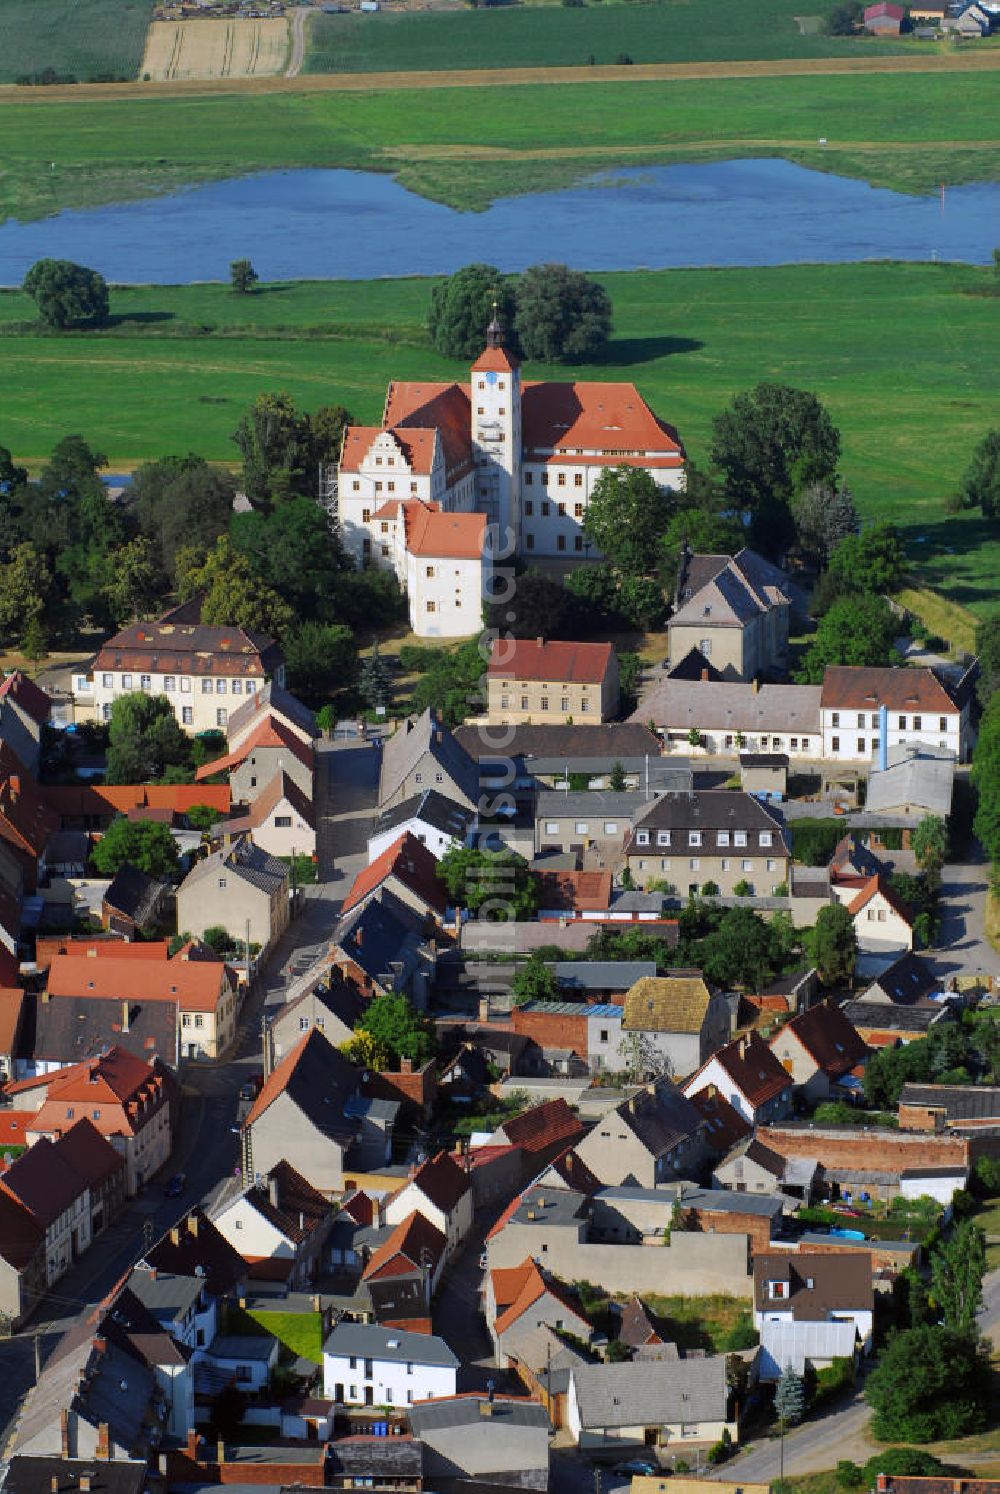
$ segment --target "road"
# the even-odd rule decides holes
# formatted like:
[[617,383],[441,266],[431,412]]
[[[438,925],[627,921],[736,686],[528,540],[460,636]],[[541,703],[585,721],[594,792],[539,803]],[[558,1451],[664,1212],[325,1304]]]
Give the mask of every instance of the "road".
[[305,50],[305,22],[309,9],[302,7],[298,7],[292,12],[291,29],[291,45],[289,62],[284,75],[287,78],[294,78],[298,76],[304,60]]
[[942,923],[939,946],[931,953],[936,969],[945,974],[954,972],[1000,974],[1000,956],[988,941],[985,931],[985,911],[989,880],[989,872],[984,853],[974,842],[969,852],[970,860],[960,864],[948,864],[943,868],[941,891]]

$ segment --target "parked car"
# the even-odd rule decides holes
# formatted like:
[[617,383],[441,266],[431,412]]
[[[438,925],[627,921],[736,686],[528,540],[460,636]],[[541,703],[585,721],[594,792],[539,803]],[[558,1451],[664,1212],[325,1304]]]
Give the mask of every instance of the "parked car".
[[175,1198],[180,1196],[184,1191],[187,1185],[187,1178],[185,1173],[179,1172],[171,1177],[165,1186],[164,1191],[165,1198]]
[[658,1473],[656,1465],[641,1459],[631,1459],[613,1465],[611,1472],[618,1475],[639,1476],[649,1476]]

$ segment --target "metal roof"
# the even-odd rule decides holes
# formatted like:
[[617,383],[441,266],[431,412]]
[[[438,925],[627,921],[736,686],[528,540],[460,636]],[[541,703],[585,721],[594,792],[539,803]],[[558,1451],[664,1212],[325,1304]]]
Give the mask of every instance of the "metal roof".
[[460,1361],[442,1338],[433,1335],[383,1327],[378,1325],[341,1321],[333,1330],[324,1344],[324,1354],[343,1357],[352,1355],[392,1362],[414,1362],[422,1364],[458,1368]]

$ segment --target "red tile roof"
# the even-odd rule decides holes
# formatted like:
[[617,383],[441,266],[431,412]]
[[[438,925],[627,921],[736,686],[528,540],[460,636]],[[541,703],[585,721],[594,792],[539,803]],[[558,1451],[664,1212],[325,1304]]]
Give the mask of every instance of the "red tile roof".
[[268,714],[259,724],[235,749],[225,756],[205,764],[196,771],[196,781],[224,771],[228,771],[242,763],[256,748],[287,748],[305,766],[312,769],[314,764],[313,749],[276,717]]
[[0,1114],[0,1153],[11,1147],[24,1147],[28,1145],[27,1133],[37,1114],[36,1110],[1,1109]]
[[583,1135],[584,1127],[563,1098],[557,1098],[538,1105],[504,1122],[500,1129],[509,1143],[520,1146],[529,1158],[550,1148],[571,1145]]
[[406,440],[411,429],[440,431],[449,484],[474,469],[471,438],[471,406],[468,387],[452,383],[393,381],[388,388],[383,420],[386,427],[393,428],[396,436]]
[[427,557],[481,559],[484,551],[487,517],[484,513],[456,513],[433,511],[422,505],[403,504],[407,548],[412,554]]
[[58,818],[45,801],[38,786],[7,742],[0,741],[0,837],[8,841],[15,849],[36,859],[42,855],[50,835],[60,828]]
[[415,1186],[445,1215],[450,1214],[472,1186],[467,1173],[447,1151],[441,1151],[418,1167],[413,1176],[392,1196],[398,1196],[408,1187]]
[[601,683],[607,674],[614,652],[611,644],[528,640],[495,640],[487,670],[488,676],[543,681]]
[[821,1069],[830,1077],[837,1078],[849,1072],[868,1055],[868,1047],[841,1008],[829,1002],[822,1002],[808,1009],[784,1024],[781,1032],[792,1032]]
[[613,881],[611,871],[549,871],[536,873],[540,889],[540,906],[545,909],[575,911],[606,911],[610,906]]
[[126,815],[135,810],[149,808],[185,815],[194,805],[205,805],[227,814],[232,800],[228,784],[207,785],[46,785],[41,789],[46,802],[62,817],[99,816],[120,813]]
[[716,1061],[721,1065],[750,1105],[755,1109],[790,1086],[792,1081],[769,1047],[755,1030],[736,1039],[717,1051],[709,1063]]
[[910,926],[913,922],[913,914],[907,904],[903,902],[884,878],[876,875],[868,879],[862,889],[848,905],[848,912],[854,917],[879,893],[892,909]]
[[[513,1288],[517,1288],[515,1294],[496,1318],[493,1330],[499,1335],[505,1332],[545,1295],[550,1295],[575,1317],[585,1332],[589,1332],[589,1324],[569,1292],[559,1283],[545,1278],[533,1260],[528,1258],[519,1267],[509,1271],[494,1272],[494,1295],[501,1294],[506,1298]],[[498,1284],[496,1279],[499,1274],[502,1279]]]
[[888,0],[876,0],[876,3],[867,6],[864,11],[864,18],[866,22],[874,18],[884,17],[899,21],[904,20],[905,12],[903,7]]
[[132,624],[105,642],[98,654],[93,667],[94,672],[127,670],[168,672],[183,675],[204,676],[208,675],[261,677],[281,660],[274,640],[247,632],[237,626],[203,624],[195,618],[201,603],[194,600],[173,609],[155,621]]
[[926,711],[933,714],[954,714],[958,709],[948,690],[932,669],[925,667],[888,667],[828,666],[825,671],[821,691],[821,708],[871,710],[884,705],[891,711],[904,713]]
[[357,906],[390,877],[396,878],[438,915],[443,915],[447,906],[447,895],[444,885],[436,875],[437,861],[431,852],[411,832],[405,832],[366,868],[359,872],[342,906],[342,914]]
[[75,1107],[87,1108],[96,1127],[102,1135],[135,1135],[143,1129],[152,1114],[168,1101],[165,1073],[117,1046],[112,1046],[105,1054],[10,1087],[13,1092],[44,1086],[46,1095],[34,1121],[34,1131],[58,1134],[64,1131],[67,1120],[73,1119]]
[[253,1125],[285,1089],[292,1074],[307,1047],[311,1042],[318,1029],[312,1028],[304,1034],[296,1044],[267,1077],[253,1105],[244,1122],[245,1130]]
[[107,958],[124,959],[142,962],[157,961],[167,962],[169,951],[168,940],[130,941],[112,936],[91,938],[53,935],[39,936],[36,942],[36,963],[41,970],[48,967],[56,956],[65,955],[101,959]]
[[689,1097],[691,1103],[707,1123],[706,1139],[714,1151],[727,1152],[733,1146],[750,1134],[753,1128],[736,1110],[714,1085],[710,1085]]
[[5,676],[0,684],[0,700],[8,699],[40,725],[48,721],[51,710],[51,699],[45,691],[20,670],[15,670]]
[[84,997],[89,996],[148,1001],[173,1001],[183,1010],[213,1012],[230,985],[226,965],[206,961],[170,960],[162,962],[131,957],[60,955],[54,958],[49,969],[47,989],[54,996]]
[[125,1159],[87,1117],[77,1121],[56,1143],[56,1149],[80,1177],[93,1188],[100,1186],[115,1174],[125,1168]]
[[25,992],[20,988],[12,988],[0,987],[0,1053],[8,1054],[12,1053],[17,1040],[25,996]]
[[425,1263],[435,1267],[446,1249],[446,1237],[424,1216],[414,1209],[394,1230],[372,1256],[363,1273],[363,1280],[410,1273],[415,1269],[419,1271]]
[[[432,470],[437,434],[436,429],[411,426],[391,431],[410,472],[427,476]],[[358,471],[363,465],[376,438],[385,433],[382,428],[373,426],[352,426],[347,429],[342,450],[340,466],[343,471]],[[399,470],[405,474],[407,467],[401,466]]]
[[491,372],[504,373],[511,372],[520,365],[518,359],[504,346],[487,346],[472,365],[472,372]]
[[556,460],[563,462],[565,453],[596,452],[599,457],[587,456],[582,459],[588,465],[626,464],[683,467],[684,451],[676,432],[655,416],[632,383],[529,382],[524,386],[522,400],[523,443],[528,460],[556,452]]

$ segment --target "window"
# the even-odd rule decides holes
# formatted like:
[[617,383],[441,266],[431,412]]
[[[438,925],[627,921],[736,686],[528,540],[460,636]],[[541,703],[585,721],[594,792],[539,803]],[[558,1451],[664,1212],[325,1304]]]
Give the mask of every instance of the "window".
[[913,718],[913,731],[919,731],[922,729],[922,716],[916,715]]
[[182,709],[182,725],[193,725],[193,708],[189,706],[184,706]]
[[125,690],[132,690],[133,678],[132,673],[125,673],[122,678],[122,685]]
[[203,694],[212,693],[213,687],[213,683],[211,679],[203,678],[201,682],[201,690]]
[[533,485],[534,479],[533,473],[531,471],[527,471],[524,475],[525,481],[525,485],[529,486]]
[[872,740],[872,750],[873,754],[879,752],[880,741],[879,737],[874,737]]
[[793,736],[790,740],[790,749],[793,751],[797,750],[798,746],[798,738]]
[[248,696],[256,692],[256,680],[247,680],[245,686],[245,692]]
[[887,913],[885,909],[881,908],[878,910],[877,921],[882,922],[887,921]]
[[565,502],[559,502],[557,505],[557,512],[560,517],[566,517],[566,506]]
[[837,754],[840,750],[840,736],[833,736],[831,740],[831,750]]
[[688,832],[688,845],[694,847],[700,847],[702,843],[701,834],[700,830],[692,830]]
[[299,1027],[300,1031],[309,1031],[310,1023],[308,1017],[299,1017]]
[[110,721],[112,713],[112,706],[106,703],[102,705],[102,718],[105,722]]
[[103,687],[107,689],[113,688],[114,683],[114,679],[113,675],[109,673],[104,673],[102,679]]
[[191,693],[192,689],[192,682],[190,678],[186,677],[182,677],[180,683],[181,693]]
[[583,487],[583,474],[578,472],[574,476],[574,487]]
[[529,517],[533,515],[533,500],[525,500],[524,507],[525,516]]
[[372,510],[366,507],[362,509],[362,522],[366,523],[370,522],[372,515]]
[[360,492],[360,481],[356,479],[352,481],[352,491],[356,492]]
[[190,1026],[190,1015],[185,1013],[181,1018],[181,1023],[182,1027],[186,1027]]
[[[719,831],[717,834],[717,845],[720,847],[728,847],[730,843],[730,833],[727,831]],[[727,739],[728,744],[729,739]]]
[[275,817],[274,823],[276,828],[291,828],[293,818],[289,815],[279,815]]
[[568,711],[570,707],[570,702],[567,696],[561,697],[560,708],[563,711]]
[[737,847],[745,847],[747,844],[747,832],[738,830],[733,832],[733,844]]
[[549,835],[557,835],[559,832],[559,827],[558,822],[554,822],[550,821],[545,823],[545,833]]
[[831,718],[831,725],[835,728],[840,726],[840,712],[833,712]]
[[526,535],[526,550],[533,550],[535,544],[534,535],[530,533]]
[[741,867],[742,871],[747,872],[753,871],[754,864],[752,860],[745,858],[741,860]]
[[900,715],[898,718],[898,730],[906,730],[906,719],[905,715]]
[[[810,745],[809,739],[804,737],[802,740],[801,744],[803,752],[808,752]],[[794,738],[793,740],[793,747],[794,745]]]
[[588,833],[588,822],[578,821],[575,824],[575,834],[584,834],[584,835]]
[[382,521],[380,524],[380,533],[384,534],[388,534],[389,530],[389,525],[387,521]]
[[761,831],[759,837],[759,842],[762,847],[768,847],[772,845],[772,832],[768,831]]
[[727,858],[723,858],[721,863],[722,871],[725,872],[729,871],[731,867],[731,861]]
[[549,708],[549,696],[543,695],[540,699],[540,707],[543,711],[547,711]]
[[650,843],[650,836],[648,830],[641,830],[636,833],[636,844],[642,846],[648,846]]
[[574,550],[577,552],[582,552],[583,548],[583,539],[581,535],[576,535],[574,538]]
[[149,691],[151,688],[151,676],[148,674],[140,674],[140,688],[145,691]]
[[943,732],[947,731],[947,718],[942,715],[939,719],[939,731]]
[[618,833],[618,827],[617,822],[604,822],[604,831],[605,835],[614,835]]
[[426,612],[431,614],[436,612],[436,602],[433,600],[428,600],[425,605]]
[[225,877],[220,877],[218,880],[218,885],[220,889],[225,889],[227,885],[227,881]]
[[864,754],[866,747],[865,740],[862,736],[857,739],[857,749],[860,754]]
[[581,703],[581,711],[584,713],[589,713],[592,709],[592,703],[588,698],[584,698]]
[[699,642],[699,648],[703,655],[707,658],[711,657],[712,647],[712,640],[709,638],[702,638]]
[[773,1300],[784,1300],[788,1298],[789,1294],[789,1282],[781,1280],[772,1280],[768,1282],[768,1296]]
[[500,704],[502,709],[508,709],[510,705],[510,699],[509,695],[502,695],[501,697]]
[[857,725],[859,729],[864,729],[866,725],[866,717],[865,713],[858,713],[857,718]]
[[242,681],[238,678],[234,678],[231,683],[231,690],[234,695],[240,695],[242,692]]
[[574,517],[578,518],[582,518],[584,514],[584,506],[582,502],[578,502],[574,504]]
[[66,1111],[66,1119],[73,1119],[75,1112],[73,1107],[68,1107]]
[[559,472],[557,478],[557,486],[565,486],[566,482],[566,474],[563,472]]
[[228,713],[226,708],[221,707],[216,709],[216,725],[223,729],[227,724]]
[[657,833],[657,844],[660,846],[669,846],[671,843],[671,832],[668,830],[659,830]]
[[778,864],[776,860],[769,858],[766,862],[766,868],[768,872],[776,872]]
[[520,698],[520,710],[526,710],[529,708],[529,699],[527,695],[522,695]]
[[194,1020],[194,1026],[201,1029],[204,1025],[204,1019],[201,1013],[195,1015]]
[[559,535],[557,538],[557,549],[560,551],[565,551],[566,547],[566,539],[564,535]]
[[692,871],[696,871],[700,869],[700,858],[694,857],[689,859],[689,869]]

